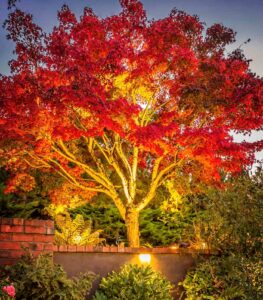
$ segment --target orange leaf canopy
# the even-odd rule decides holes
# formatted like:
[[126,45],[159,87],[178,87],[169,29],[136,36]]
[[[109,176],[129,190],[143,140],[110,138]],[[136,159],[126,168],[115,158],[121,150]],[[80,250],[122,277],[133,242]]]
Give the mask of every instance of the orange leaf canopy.
[[[93,166],[96,173],[108,164],[106,173],[116,168],[108,158],[107,153],[112,153],[112,157],[124,171],[133,163],[133,149],[138,149],[138,166],[141,176],[150,177],[156,164],[163,171],[164,179],[185,177],[207,183],[219,184],[221,171],[234,173],[253,163],[254,151],[262,149],[262,142],[252,143],[234,143],[231,132],[249,133],[253,130],[262,130],[263,118],[262,94],[263,90],[262,79],[249,71],[249,62],[239,49],[226,56],[225,47],[235,41],[235,32],[217,23],[206,30],[198,18],[174,9],[168,17],[158,20],[148,20],[142,4],[135,0],[121,0],[122,11],[117,15],[102,19],[96,16],[90,8],[85,8],[79,21],[67,6],[63,6],[58,15],[59,23],[50,34],[46,34],[32,21],[32,17],[17,9],[11,13],[6,23],[9,36],[16,44],[16,58],[10,62],[12,75],[2,76],[0,82],[0,130],[3,160],[9,167],[17,164],[10,152],[13,148],[19,148],[19,157],[32,168],[41,167],[59,171],[73,184],[76,179],[79,184],[91,186],[85,175],[96,177],[86,166]],[[120,162],[118,156],[122,150],[125,156]],[[74,156],[79,163],[72,162]],[[99,181],[98,190],[103,183]],[[176,169],[168,168],[175,165]]]

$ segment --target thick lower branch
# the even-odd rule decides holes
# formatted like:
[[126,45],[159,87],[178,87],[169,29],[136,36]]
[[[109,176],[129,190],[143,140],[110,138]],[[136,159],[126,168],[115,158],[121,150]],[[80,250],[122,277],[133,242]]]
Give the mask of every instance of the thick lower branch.
[[60,155],[65,158],[69,161],[74,163],[79,166],[92,178],[96,181],[103,186],[108,189],[112,189],[113,187],[110,181],[104,175],[93,170],[87,165],[78,161],[71,153],[71,155],[63,153],[63,152],[54,146],[51,148]]
[[167,174],[178,166],[179,162],[174,162],[169,165],[158,173],[156,172],[156,177],[152,176],[152,182],[151,182],[149,190],[145,197],[142,200],[136,207],[136,211],[140,211],[146,207],[154,197],[157,189],[161,181],[164,177]]

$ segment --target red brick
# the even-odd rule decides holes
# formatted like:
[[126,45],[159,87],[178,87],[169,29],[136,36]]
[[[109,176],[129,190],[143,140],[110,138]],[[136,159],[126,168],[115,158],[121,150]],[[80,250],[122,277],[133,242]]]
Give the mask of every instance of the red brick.
[[48,227],[47,226],[45,234],[46,233],[48,235],[54,235],[54,230],[55,232],[54,228]]
[[21,250],[22,251],[10,251],[10,255],[9,258],[18,258],[25,254],[25,252]]
[[0,241],[11,240],[12,238],[12,234],[10,233],[0,233]]
[[177,248],[178,249],[174,248],[170,248],[166,251],[169,251],[169,253],[173,253],[176,254],[180,252],[181,251]]
[[25,225],[28,226],[34,226],[45,227],[46,223],[45,222],[47,221],[43,220],[31,219],[33,220],[25,220]]
[[12,223],[12,218],[0,218],[0,224],[9,225],[13,224]]
[[44,247],[44,244],[40,243],[28,243],[24,244],[23,242],[23,246],[28,247],[30,250],[35,251],[42,251]]
[[162,248],[153,248],[152,252],[155,253],[162,253]]
[[68,246],[66,245],[61,245],[59,246],[58,247],[58,251],[61,252],[68,252]]
[[1,225],[1,232],[24,232],[24,227],[20,225]]
[[101,246],[94,246],[93,248],[94,250],[92,251],[97,252],[103,252],[103,247]]
[[61,246],[54,245],[53,243],[53,252],[59,252],[59,247]]
[[24,242],[32,242],[33,240],[33,235],[27,234],[19,234],[17,233],[12,235],[12,239],[13,241]]
[[131,248],[129,247],[125,247],[124,249],[125,253],[130,253],[131,252]]
[[155,248],[153,249],[153,253],[167,253],[167,248],[163,248],[159,247],[161,248]]
[[23,225],[24,223],[24,219],[18,218],[13,218],[12,220],[12,224],[15,225]]
[[104,246],[102,248],[102,252],[107,252],[105,253],[110,252],[110,247]]
[[45,250],[41,251],[41,254],[48,254],[52,256],[53,256],[53,251],[48,250]]
[[153,252],[152,248],[144,248],[140,247],[142,248],[137,248],[139,253],[152,253]]
[[122,253],[125,252],[125,248],[123,247],[118,247],[118,253]]
[[39,242],[45,242],[43,243],[47,242],[46,243],[50,242],[53,243],[54,239],[54,237],[50,235],[45,235],[36,234],[32,235],[32,241]]
[[4,242],[0,241],[0,249],[15,249],[20,250],[21,248],[21,246],[19,242]]
[[68,252],[76,252],[76,246],[70,246],[69,244],[68,248]]
[[53,251],[53,244],[44,244],[44,250]]
[[85,252],[85,246],[77,246],[76,248],[76,252]]
[[115,247],[110,247],[110,252],[114,252],[112,253],[118,252],[118,248],[114,246]]
[[45,227],[37,226],[25,226],[25,231],[26,233],[30,233],[45,234],[46,232],[46,231]]
[[19,243],[22,250],[22,248],[27,248],[31,251],[39,251],[43,250],[44,246],[42,245],[45,245],[41,243],[27,242],[21,242]]
[[10,258],[11,257],[10,254],[11,256],[11,251],[9,250],[0,250],[0,258]]
[[177,249],[168,248],[165,250],[166,251],[162,253],[175,254],[176,254],[180,251]]
[[85,252],[94,252],[94,247],[92,246],[85,246]]
[[16,259],[10,259],[4,258],[0,258],[0,265],[11,265],[15,263],[16,261]]
[[131,252],[129,253],[140,253],[140,248],[132,248],[131,246],[130,250],[131,248]]
[[54,221],[50,220],[46,220],[45,223],[46,227],[53,228],[54,228]]

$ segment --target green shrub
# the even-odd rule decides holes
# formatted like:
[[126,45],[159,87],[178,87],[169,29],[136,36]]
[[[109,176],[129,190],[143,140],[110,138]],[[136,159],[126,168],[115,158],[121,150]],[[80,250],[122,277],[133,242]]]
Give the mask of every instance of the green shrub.
[[185,291],[186,300],[201,300],[206,299],[217,300],[258,300],[263,299],[263,263],[258,259],[247,259],[243,257],[235,256],[230,256],[226,257],[218,257],[207,260],[197,265],[196,269],[192,271],[189,271],[185,279],[181,284],[184,287]]
[[[150,207],[141,212],[139,221],[140,223],[140,240],[142,245],[146,244],[150,244],[153,246],[163,246],[172,244],[182,239],[182,235],[186,227],[191,223],[193,216],[191,215],[192,211],[185,213],[179,211],[174,213],[168,212],[163,212],[160,208]],[[83,216],[85,220],[92,222],[92,228],[95,230],[103,230],[100,236],[105,239],[107,244],[115,244],[117,240],[120,242],[127,243],[125,224],[115,206],[111,204],[102,203],[96,204],[90,203],[70,211],[73,218],[80,214]],[[188,202],[184,210],[190,209],[190,205]]]
[[126,242],[126,231],[125,224],[120,215],[117,208],[112,204],[107,203],[105,199],[105,201],[98,201],[98,203],[91,204],[89,203],[83,206],[77,208],[73,210],[71,210],[71,214],[74,219],[78,214],[82,215],[84,219],[90,221],[93,230],[102,230],[100,237],[105,239],[107,244],[112,245],[110,244],[115,244],[117,240],[122,242]]
[[129,264],[126,265],[117,273],[113,271],[108,277],[102,279],[99,289],[93,299],[94,300],[116,300],[120,299],[125,300],[172,300],[170,293],[172,286],[167,279],[165,279],[162,275],[155,271],[149,266],[141,266]]
[[153,246],[165,246],[170,245],[177,242],[181,240],[185,229],[189,224],[190,220],[190,216],[183,216],[181,211],[170,213],[172,212],[164,212],[159,208],[147,208],[141,212],[140,219],[140,236],[141,244],[150,244]]
[[188,228],[185,234],[193,244],[200,244],[204,242],[211,248],[219,251],[225,255],[233,253],[242,253],[246,256],[256,255],[262,251],[262,234],[263,196],[263,172],[260,168],[257,173],[252,176],[245,174],[238,178],[233,178],[228,181],[228,186],[227,190],[211,190],[205,194],[196,197],[199,202],[203,207],[200,208],[193,222]]
[[16,289],[16,299],[19,300],[45,300],[49,299],[71,300],[76,300],[85,299],[86,296],[91,288],[92,282],[95,276],[90,273],[81,274],[80,277],[69,279],[62,267],[53,263],[52,256],[49,254],[42,254],[36,258],[35,258],[27,251],[15,265],[6,267],[1,273],[1,278],[8,278],[14,285]]

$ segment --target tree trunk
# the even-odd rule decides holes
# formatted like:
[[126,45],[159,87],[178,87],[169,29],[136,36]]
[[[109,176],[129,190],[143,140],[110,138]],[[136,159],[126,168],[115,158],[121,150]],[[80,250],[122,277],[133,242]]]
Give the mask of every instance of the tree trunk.
[[127,231],[127,235],[129,246],[130,247],[138,247],[140,246],[139,233],[139,212],[132,210],[127,210],[125,221]]

